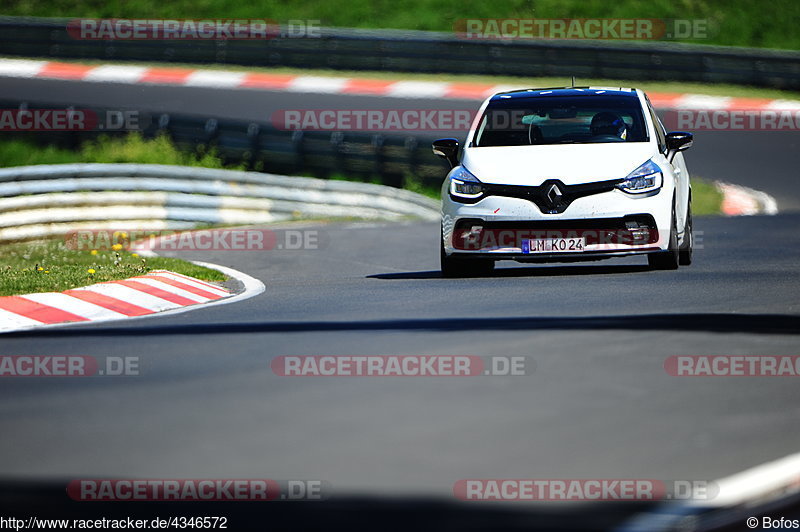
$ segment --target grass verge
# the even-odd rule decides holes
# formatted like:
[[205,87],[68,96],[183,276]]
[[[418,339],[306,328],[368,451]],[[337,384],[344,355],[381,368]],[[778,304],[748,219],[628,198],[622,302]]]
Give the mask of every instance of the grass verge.
[[507,0],[503,2],[487,2],[483,0],[350,0],[346,2],[330,0],[306,0],[302,2],[283,0],[257,0],[249,2],[236,2],[229,0],[127,0],[75,2],[71,0],[5,0],[3,7],[4,15],[53,17],[158,18],[270,19],[283,23],[292,20],[319,20],[323,26],[412,29],[452,32],[458,19],[534,18],[543,19],[585,18],[709,20],[711,29],[686,41],[712,44],[800,49],[800,34],[796,30],[796,22],[800,17],[800,4],[795,0],[773,0],[769,2],[755,2],[751,0],[616,0]]
[[713,183],[702,179],[693,177],[691,181],[692,183],[692,206],[693,214],[698,216],[709,215],[717,215],[721,214],[723,195],[716,187]]
[[[38,164],[60,164],[90,162],[99,163],[127,163],[160,164],[205,167],[210,168],[223,168],[223,164],[213,150],[205,153],[180,151],[167,137],[161,136],[151,139],[146,139],[136,132],[123,137],[119,136],[113,137],[102,135],[95,140],[85,142],[75,151],[51,145],[44,146],[22,139],[0,140],[0,167],[33,165]],[[228,169],[239,169],[243,167],[227,165]]]
[[124,250],[70,250],[63,239],[49,239],[37,241],[0,245],[0,296],[45,292],[56,292],[106,281],[118,280],[145,274],[152,270],[163,269],[208,281],[223,281],[227,278],[218,271],[196,265],[176,258],[160,257],[145,258]]

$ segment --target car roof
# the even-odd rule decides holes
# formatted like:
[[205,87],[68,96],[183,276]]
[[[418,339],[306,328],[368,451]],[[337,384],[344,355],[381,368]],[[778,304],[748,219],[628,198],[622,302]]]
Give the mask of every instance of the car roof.
[[522,89],[497,93],[491,99],[492,101],[543,96],[559,96],[574,97],[600,95],[638,98],[637,90],[633,88],[611,87],[568,87],[538,88]]

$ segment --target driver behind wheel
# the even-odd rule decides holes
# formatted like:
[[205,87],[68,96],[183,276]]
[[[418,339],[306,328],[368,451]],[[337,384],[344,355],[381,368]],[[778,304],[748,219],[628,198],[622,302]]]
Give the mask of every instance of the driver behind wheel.
[[615,114],[610,112],[600,112],[593,117],[590,126],[591,133],[595,137],[616,137],[626,141],[627,135],[627,129],[625,123],[622,118]]

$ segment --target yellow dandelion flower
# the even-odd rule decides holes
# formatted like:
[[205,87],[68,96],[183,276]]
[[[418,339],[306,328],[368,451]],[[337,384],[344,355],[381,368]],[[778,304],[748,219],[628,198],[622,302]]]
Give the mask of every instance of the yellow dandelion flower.
[[92,255],[97,255],[98,253],[98,251],[96,250],[91,250],[90,253]]
[[121,245],[123,244],[115,244],[112,246],[112,250],[117,251],[121,250],[123,246]]
[[137,258],[140,256],[136,253],[133,253],[132,256],[133,258]]
[[39,267],[38,266],[37,271],[42,271],[45,269],[41,267]]
[[96,270],[92,268],[91,268],[87,270],[88,273],[92,275],[96,273]]
[[50,272],[49,270],[45,270],[44,272],[45,274],[49,274]]

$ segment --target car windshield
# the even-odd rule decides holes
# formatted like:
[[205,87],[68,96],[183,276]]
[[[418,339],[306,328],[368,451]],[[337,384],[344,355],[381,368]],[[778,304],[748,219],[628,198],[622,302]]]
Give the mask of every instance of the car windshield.
[[472,145],[476,147],[589,143],[634,142],[645,142],[649,140],[639,100],[633,96],[599,95],[595,93],[577,96],[561,96],[501,97],[491,101],[483,115]]

